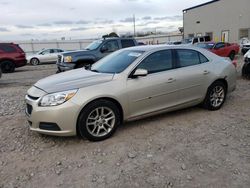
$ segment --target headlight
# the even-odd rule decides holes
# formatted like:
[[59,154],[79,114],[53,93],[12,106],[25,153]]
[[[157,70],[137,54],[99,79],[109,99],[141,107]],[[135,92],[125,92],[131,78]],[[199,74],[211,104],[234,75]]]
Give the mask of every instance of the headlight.
[[61,104],[67,101],[73,97],[77,92],[78,91],[77,89],[75,90],[66,91],[62,92],[54,93],[43,96],[39,103],[39,106],[44,106],[42,107],[49,106],[56,106]]
[[72,62],[72,56],[66,56],[65,58],[64,56],[64,61],[68,63]]

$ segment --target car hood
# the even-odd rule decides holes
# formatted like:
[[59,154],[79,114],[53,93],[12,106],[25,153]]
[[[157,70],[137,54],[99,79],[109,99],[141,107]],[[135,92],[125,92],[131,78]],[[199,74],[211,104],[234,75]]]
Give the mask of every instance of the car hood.
[[73,51],[69,51],[60,53],[64,56],[69,56],[73,54],[77,54],[80,53],[80,54],[89,52],[91,50],[77,50]]
[[38,88],[39,88],[48,93],[52,93],[57,92],[81,88],[106,82],[111,81],[113,78],[114,74],[98,73],[86,70],[82,68],[78,69],[61,73],[54,75],[48,77],[40,80],[36,83],[33,85]]

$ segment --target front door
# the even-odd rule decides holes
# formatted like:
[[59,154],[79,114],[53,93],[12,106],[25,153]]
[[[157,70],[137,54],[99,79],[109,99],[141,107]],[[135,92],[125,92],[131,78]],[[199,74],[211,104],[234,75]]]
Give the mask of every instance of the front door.
[[178,87],[176,84],[176,78],[175,71],[173,68],[172,54],[172,50],[164,50],[153,53],[147,57],[138,65],[136,69],[145,69],[148,71],[148,75],[144,77],[128,78],[127,84],[128,92],[130,116],[129,118],[131,118],[156,111],[161,110],[174,105],[178,102]]

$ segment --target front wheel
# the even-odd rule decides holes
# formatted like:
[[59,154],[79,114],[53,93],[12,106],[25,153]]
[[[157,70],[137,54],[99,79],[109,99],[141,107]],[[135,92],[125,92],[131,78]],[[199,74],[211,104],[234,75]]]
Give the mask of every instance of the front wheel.
[[203,104],[204,107],[209,110],[217,110],[221,108],[225,101],[227,93],[227,91],[226,87],[224,83],[220,81],[216,81],[209,87],[204,101]]
[[38,64],[40,63],[39,59],[35,58],[32,58],[30,61],[30,63],[34,66],[40,65]]
[[120,115],[119,111],[117,107],[113,102],[106,100],[98,100],[91,103],[84,108],[81,113],[78,120],[77,126],[80,136],[85,137],[89,140],[92,141],[99,141],[104,140],[112,136],[120,123]]

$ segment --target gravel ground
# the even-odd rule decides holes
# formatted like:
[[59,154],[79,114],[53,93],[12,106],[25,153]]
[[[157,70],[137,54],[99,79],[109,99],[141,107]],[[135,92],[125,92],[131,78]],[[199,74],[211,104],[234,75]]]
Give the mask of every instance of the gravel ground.
[[239,78],[236,91],[229,95],[226,102],[221,110],[213,112],[196,107],[165,114],[125,124],[119,128],[113,137],[105,141],[94,143],[75,137],[55,137],[42,135],[29,131],[24,114],[24,96],[28,88],[35,82],[44,77],[55,73],[56,69],[55,65],[43,65],[35,67],[27,66],[19,69],[13,74],[4,74],[0,81],[0,188],[7,187],[40,187],[44,188],[57,187],[155,187],[242,187],[250,188],[250,81]]

